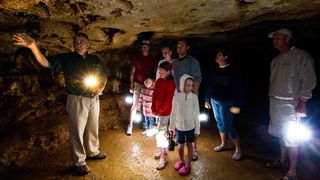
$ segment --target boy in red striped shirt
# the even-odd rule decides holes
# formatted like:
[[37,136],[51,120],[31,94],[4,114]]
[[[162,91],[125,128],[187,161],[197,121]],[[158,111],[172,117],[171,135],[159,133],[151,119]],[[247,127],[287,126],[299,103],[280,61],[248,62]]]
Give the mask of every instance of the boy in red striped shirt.
[[152,97],[155,85],[155,83],[154,79],[148,78],[144,81],[145,88],[144,86],[141,90],[141,92],[138,101],[137,110],[143,113],[144,119],[144,125],[145,131],[141,134],[146,134],[149,129],[155,124],[155,117],[152,113],[151,107],[152,105]]

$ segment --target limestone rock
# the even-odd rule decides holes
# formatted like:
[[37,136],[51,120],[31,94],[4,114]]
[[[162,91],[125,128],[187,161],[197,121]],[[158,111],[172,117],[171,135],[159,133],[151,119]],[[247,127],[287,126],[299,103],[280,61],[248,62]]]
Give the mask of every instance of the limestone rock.
[[0,32],[0,37],[3,41],[0,45],[0,52],[13,52],[17,47],[12,45],[11,36],[14,32],[26,32],[25,22],[30,22],[39,25],[38,41],[41,46],[48,48],[50,52],[55,52],[68,51],[72,50],[72,37],[76,31],[81,31],[86,32],[92,40],[91,52],[101,51],[105,49],[111,49],[128,46],[137,40],[142,35],[151,31],[153,40],[160,39],[166,37],[205,37],[241,28],[264,21],[277,20],[303,19],[319,14],[320,1],[310,0],[216,0],[200,0],[202,1],[188,0],[154,1],[144,0],[132,0],[128,1],[118,0],[87,0],[89,1],[79,0],[62,1],[52,0],[2,0],[0,4],[0,21],[1,25]]

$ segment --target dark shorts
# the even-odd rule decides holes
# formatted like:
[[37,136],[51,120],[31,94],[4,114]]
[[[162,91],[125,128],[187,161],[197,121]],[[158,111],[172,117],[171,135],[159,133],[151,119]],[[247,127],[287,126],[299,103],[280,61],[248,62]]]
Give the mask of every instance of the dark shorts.
[[176,140],[178,144],[184,144],[185,142],[190,143],[194,142],[195,140],[195,135],[194,133],[195,129],[191,129],[193,130],[185,131],[181,131],[177,130]]

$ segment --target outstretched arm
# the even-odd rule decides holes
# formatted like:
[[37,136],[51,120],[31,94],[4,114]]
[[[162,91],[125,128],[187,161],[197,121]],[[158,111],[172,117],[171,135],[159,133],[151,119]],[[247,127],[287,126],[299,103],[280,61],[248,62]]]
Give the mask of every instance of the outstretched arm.
[[30,49],[34,55],[37,61],[44,67],[49,67],[49,63],[47,59],[41,52],[37,46],[35,40],[26,34],[24,33],[18,33],[20,34],[15,34],[12,39],[14,44],[17,45],[25,47]]

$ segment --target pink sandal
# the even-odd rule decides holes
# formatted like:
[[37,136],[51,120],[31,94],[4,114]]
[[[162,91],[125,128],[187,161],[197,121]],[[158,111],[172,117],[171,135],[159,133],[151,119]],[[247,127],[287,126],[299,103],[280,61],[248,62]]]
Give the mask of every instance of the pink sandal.
[[182,161],[179,161],[175,163],[174,169],[178,171],[185,165]]
[[188,167],[184,166],[179,170],[179,174],[183,176],[185,176],[189,175],[191,171],[191,167]]

